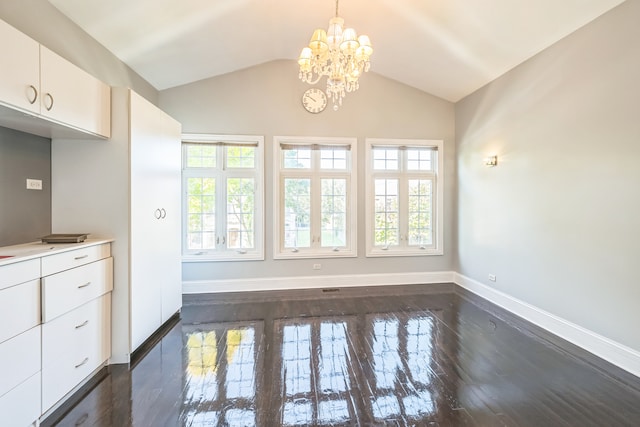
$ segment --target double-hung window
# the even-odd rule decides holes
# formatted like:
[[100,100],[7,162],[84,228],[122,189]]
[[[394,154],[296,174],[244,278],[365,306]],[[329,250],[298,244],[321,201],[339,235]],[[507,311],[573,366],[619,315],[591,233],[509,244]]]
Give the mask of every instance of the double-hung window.
[[442,141],[366,139],[366,171],[367,181],[366,204],[367,256],[439,255],[443,253],[442,246],[443,214]]
[[356,229],[356,138],[314,138],[274,137],[275,161],[274,185],[277,198],[274,234],[274,258],[304,258],[357,256]]
[[243,136],[192,134],[184,134],[183,139],[183,257],[184,261],[227,260],[264,260],[263,225],[263,136]]

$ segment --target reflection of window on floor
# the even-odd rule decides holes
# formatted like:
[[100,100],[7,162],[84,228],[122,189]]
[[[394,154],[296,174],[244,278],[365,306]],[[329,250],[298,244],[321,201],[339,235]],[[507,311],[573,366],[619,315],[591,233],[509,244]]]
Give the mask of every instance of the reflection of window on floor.
[[311,425],[341,425],[355,419],[355,411],[349,397],[351,389],[352,374],[350,369],[351,361],[347,339],[348,322],[324,321],[315,319],[303,322],[286,321],[281,323],[282,341],[281,355],[283,362],[281,374],[283,398],[282,424],[288,426]]
[[380,317],[371,317],[367,323],[371,330],[368,335],[371,340],[371,368],[373,372],[372,397],[370,402],[372,415],[377,420],[409,419],[414,420],[423,419],[434,413],[434,398],[430,384],[433,373],[433,346],[436,345],[435,322],[432,317],[421,314],[417,317],[409,317],[403,316],[390,318]]
[[184,425],[194,426],[233,425],[252,426],[256,425],[256,376],[257,362],[256,325],[218,325],[199,325],[197,330],[185,333],[188,356],[188,365],[185,377],[186,398],[184,404]]

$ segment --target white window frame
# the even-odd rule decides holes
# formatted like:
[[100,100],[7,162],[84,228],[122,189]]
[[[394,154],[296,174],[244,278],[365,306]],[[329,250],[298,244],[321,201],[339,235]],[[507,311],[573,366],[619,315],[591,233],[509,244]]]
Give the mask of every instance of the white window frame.
[[[183,145],[182,190],[182,262],[236,261],[264,260],[264,136],[244,135],[194,134],[182,134]],[[215,249],[188,250],[187,245],[187,225],[188,221],[187,204],[187,178],[200,176],[209,177],[216,177],[216,182],[220,179],[246,177],[255,179],[254,217],[255,247],[251,250],[240,251],[226,247],[226,240]],[[224,156],[217,159],[217,168],[187,168],[185,147],[188,143],[237,145],[248,144],[255,145],[255,168],[249,169],[236,168],[227,170]],[[226,201],[217,201],[217,224],[223,223],[219,218],[226,217]],[[226,229],[219,231],[217,226],[217,234],[226,236]],[[222,198],[226,200],[226,189]],[[220,210],[221,205],[224,209]]]
[[[274,259],[330,258],[357,257],[357,138],[343,137],[308,137],[274,136],[274,202],[273,243]],[[346,235],[347,243],[346,247],[338,248],[321,247],[318,240],[308,248],[284,248],[284,207],[283,186],[284,178],[297,177],[309,177],[317,181],[324,177],[346,177],[348,193],[347,202],[347,226]],[[307,146],[320,145],[350,146],[350,163],[344,171],[335,172],[330,170],[321,170],[317,164],[310,170],[284,169],[282,159],[282,144]],[[319,212],[320,200],[315,200],[312,193],[312,212]],[[320,218],[317,214],[313,216],[311,227],[319,227]]]
[[[365,141],[365,152],[366,163],[365,167],[366,185],[365,203],[366,253],[367,257],[420,256],[443,255],[443,233],[444,225],[443,204],[444,183],[443,174],[444,154],[443,150],[444,145],[442,140],[402,139],[390,139],[368,138]],[[375,193],[374,182],[377,177],[384,177],[387,171],[373,170],[373,150],[375,146],[382,147],[421,147],[434,149],[436,161],[432,163],[432,173],[427,173],[415,171],[415,176],[431,175],[429,179],[435,182],[434,190],[435,194],[432,201],[433,244],[425,247],[415,246],[408,246],[406,237],[400,241],[405,243],[395,246],[390,246],[385,249],[374,245],[375,209]],[[399,174],[407,181],[413,173],[403,169]],[[398,175],[398,173],[388,172],[389,175]],[[406,233],[406,230],[401,230],[399,234]],[[401,216],[408,213],[399,212]]]

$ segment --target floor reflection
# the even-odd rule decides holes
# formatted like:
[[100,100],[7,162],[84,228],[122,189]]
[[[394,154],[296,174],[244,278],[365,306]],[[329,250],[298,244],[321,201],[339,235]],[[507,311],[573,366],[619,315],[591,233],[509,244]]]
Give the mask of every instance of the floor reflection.
[[109,374],[74,407],[62,416],[45,420],[42,426],[159,427],[400,426],[525,426],[574,426],[587,427],[640,425],[640,381],[623,382],[566,351],[502,319],[451,292],[436,293],[408,287],[403,295],[395,286],[381,295],[364,295],[362,290],[340,290],[340,295],[322,298],[310,290],[285,299],[267,294],[194,296],[186,299],[180,321],[130,369],[124,365],[112,366]]
[[256,396],[258,391],[257,374],[260,346],[256,339],[262,335],[262,323],[249,322],[241,324],[209,324],[183,327],[184,343],[184,351],[186,355],[184,383],[183,425],[195,427],[220,425],[241,426],[255,426],[257,422]]

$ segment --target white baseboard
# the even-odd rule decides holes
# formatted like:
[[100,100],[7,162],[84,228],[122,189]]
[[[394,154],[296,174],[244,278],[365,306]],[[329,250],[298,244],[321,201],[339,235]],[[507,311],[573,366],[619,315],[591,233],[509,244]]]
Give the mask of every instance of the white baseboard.
[[261,278],[224,280],[188,281],[183,281],[183,294],[233,292],[277,290],[287,290],[319,288],[369,286],[403,285],[418,284],[453,283],[454,272],[450,271],[442,272],[424,272],[380,274],[335,275],[331,276],[308,276]]
[[621,368],[640,378],[640,352],[625,346],[589,330],[506,294],[458,273],[454,273],[454,282],[463,288],[550,332]]

